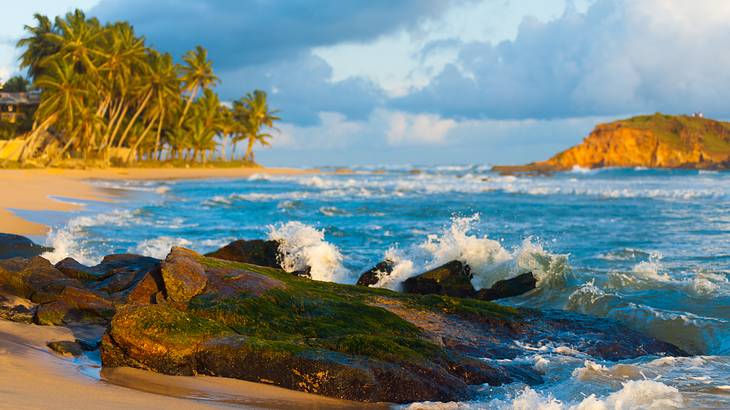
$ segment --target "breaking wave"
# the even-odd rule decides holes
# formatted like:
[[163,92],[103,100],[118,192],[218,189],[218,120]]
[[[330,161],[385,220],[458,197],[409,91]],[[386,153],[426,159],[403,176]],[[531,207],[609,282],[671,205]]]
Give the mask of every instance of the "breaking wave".
[[281,264],[285,271],[290,272],[303,271],[309,267],[312,279],[322,281],[345,283],[354,283],[351,272],[343,267],[343,257],[338,248],[325,240],[325,232],[300,222],[293,221],[281,224],[269,226],[268,239],[280,241],[279,251],[282,255]]
[[514,277],[531,270],[537,280],[537,287],[559,287],[563,285],[570,270],[566,255],[556,255],[545,251],[541,245],[528,238],[516,249],[511,252],[504,248],[500,242],[489,238],[485,235],[480,236],[474,233],[476,224],[481,220],[479,213],[468,217],[453,217],[450,226],[443,229],[441,233],[428,235],[424,241],[417,245],[403,250],[393,246],[385,253],[384,259],[394,261],[394,271],[389,275],[382,275],[379,281],[374,286],[398,290],[402,282],[408,278],[453,260],[458,260],[469,265],[473,276],[472,283],[477,290],[490,287],[497,281]]

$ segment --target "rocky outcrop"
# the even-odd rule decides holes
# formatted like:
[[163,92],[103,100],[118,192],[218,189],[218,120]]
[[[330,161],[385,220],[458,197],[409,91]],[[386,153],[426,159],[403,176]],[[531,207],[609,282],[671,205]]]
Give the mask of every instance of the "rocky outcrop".
[[519,275],[513,278],[498,281],[490,288],[486,289],[482,289],[476,292],[475,297],[479,299],[489,301],[521,295],[531,290],[535,289],[537,281],[532,272],[528,272]]
[[377,284],[382,277],[389,275],[392,273],[395,266],[394,262],[390,260],[386,260],[380,262],[372,268],[362,274],[359,278],[356,284],[360,286],[371,286]]
[[493,169],[504,173],[517,172],[541,172],[571,169],[576,166],[586,168],[619,167],[726,169],[730,168],[730,123],[701,118],[656,114],[649,116],[641,116],[606,124],[600,124],[579,144],[554,156],[548,160],[522,166],[498,166]]
[[281,268],[280,262],[279,245],[279,241],[269,240],[237,240],[213,252],[206,254],[205,256],[232,261],[254,264],[260,266],[276,268]]
[[[548,343],[567,345],[600,359],[621,360],[648,354],[684,355],[678,348],[629,329],[615,321],[560,311],[540,311],[502,306],[482,300],[449,296],[485,297],[471,287],[469,266],[455,260],[414,278],[406,288],[428,294],[401,293],[380,289],[315,281],[272,268],[202,256],[184,248],[174,248],[163,262],[135,255],[111,255],[92,268],[68,259],[54,266],[41,257],[0,260],[0,317],[31,317],[35,323],[61,325],[104,325],[106,330],[99,343],[97,333],[92,340],[49,343],[49,347],[62,354],[75,354],[99,346],[103,367],[129,366],[175,375],[203,374],[266,383],[301,391],[366,402],[461,401],[474,396],[478,386],[511,383],[542,384],[542,375],[531,366],[505,361],[530,354],[528,346]],[[512,294],[535,283],[531,273],[494,284],[490,294]]]
[[19,235],[3,233],[0,233],[0,259],[7,259],[17,257],[21,257],[28,258],[41,255],[43,253],[54,250],[53,249],[35,244],[34,242],[27,238]]
[[27,322],[31,320],[37,324],[50,325],[70,325],[85,324],[106,325],[111,319],[118,305],[125,303],[149,304],[164,301],[166,295],[160,270],[160,260],[137,255],[122,254],[108,256],[98,265],[91,267],[85,266],[70,258],[64,259],[55,266],[42,257],[22,258],[15,258],[0,260],[0,295],[4,295],[0,301],[0,316],[12,320]]
[[[614,321],[561,312],[545,312],[503,307],[484,301],[437,295],[420,296],[354,286],[313,281],[274,269],[204,257],[188,250],[175,247],[162,265],[163,279],[172,303],[128,304],[118,309],[102,341],[101,352],[104,367],[130,366],[172,374],[207,374],[268,383],[292,389],[354,400],[395,402],[464,400],[474,393],[473,385],[519,382],[533,384],[543,382],[540,373],[528,366],[501,366],[499,361],[485,362],[480,358],[511,359],[527,353],[516,341],[531,344],[551,341],[590,351],[600,358],[628,358],[648,353],[683,354],[680,350],[670,345],[628,330]],[[458,290],[470,273],[463,264],[451,263],[429,273],[428,278],[440,278]]]

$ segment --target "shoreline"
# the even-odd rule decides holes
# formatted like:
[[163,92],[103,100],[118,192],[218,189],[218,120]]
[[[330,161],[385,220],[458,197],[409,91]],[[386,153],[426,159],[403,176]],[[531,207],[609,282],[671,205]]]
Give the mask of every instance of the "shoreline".
[[83,209],[85,205],[72,202],[73,200],[112,203],[117,197],[109,191],[89,183],[90,180],[164,180],[248,177],[255,174],[286,175],[317,174],[318,170],[312,169],[247,167],[245,168],[110,168],[81,170],[71,169],[0,169],[0,191],[6,195],[0,195],[0,232],[22,235],[43,236],[48,233],[49,227],[42,223],[32,221],[18,215],[15,211],[52,211],[69,212]]
[[[50,403],[59,408],[94,409],[158,409],[165,408],[188,409],[220,409],[261,408],[326,409],[388,408],[383,404],[356,403],[284,389],[279,387],[233,379],[202,376],[169,376],[137,369],[125,368],[103,369],[99,379],[83,374],[78,360],[52,352],[45,344],[50,341],[74,340],[73,330],[65,327],[45,326],[17,323],[0,318],[0,383],[3,387],[0,392],[0,409],[46,409]],[[33,386],[44,386],[35,390]]]

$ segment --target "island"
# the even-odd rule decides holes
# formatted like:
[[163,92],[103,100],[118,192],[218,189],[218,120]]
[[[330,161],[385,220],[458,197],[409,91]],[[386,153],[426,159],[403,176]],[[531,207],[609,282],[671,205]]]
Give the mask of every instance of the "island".
[[495,166],[492,170],[503,173],[529,172],[538,173],[569,170],[577,167],[584,168],[625,167],[711,169],[730,169],[730,123],[704,118],[701,114],[687,115],[668,115],[657,113],[652,115],[638,116],[605,124],[600,124],[579,144],[557,154],[548,160],[515,166]]

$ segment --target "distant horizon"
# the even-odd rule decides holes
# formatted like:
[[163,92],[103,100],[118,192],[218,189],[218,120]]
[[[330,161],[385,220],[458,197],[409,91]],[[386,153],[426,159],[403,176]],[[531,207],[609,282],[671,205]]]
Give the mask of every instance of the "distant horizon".
[[261,88],[269,93],[272,106],[280,109],[283,121],[270,149],[258,149],[257,160],[266,165],[292,166],[390,164],[517,164],[543,160],[583,140],[596,124],[659,111],[677,115],[700,111],[719,120],[730,118],[725,102],[730,94],[730,75],[719,69],[729,57],[714,52],[730,40],[730,32],[718,29],[730,22],[730,5],[717,0],[691,6],[680,1],[573,1],[555,0],[540,2],[434,1],[370,2],[363,5],[330,3],[327,15],[317,13],[317,3],[302,3],[294,7],[226,2],[178,2],[174,10],[138,1],[38,1],[13,7],[0,18],[0,79],[18,73],[16,42],[35,11],[52,17],[78,7],[103,21],[129,20],[149,44],[180,58],[182,51],[198,44],[210,49],[210,57],[223,82],[216,89],[223,101],[231,101],[250,89]]

